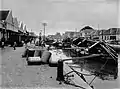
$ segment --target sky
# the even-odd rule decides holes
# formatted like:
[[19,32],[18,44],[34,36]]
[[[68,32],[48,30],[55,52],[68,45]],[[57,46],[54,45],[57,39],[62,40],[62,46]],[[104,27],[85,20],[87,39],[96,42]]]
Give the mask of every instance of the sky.
[[19,21],[22,21],[25,25],[26,23],[27,28],[30,29],[35,32],[38,33],[39,33],[41,29],[43,34],[43,27],[42,23],[44,22],[47,23],[46,30],[46,35],[50,34],[54,34],[57,32],[64,33],[62,32],[69,31],[75,31],[77,28],[77,32],[78,31],[85,26],[89,26],[88,25],[96,29],[107,29],[113,27],[118,27],[118,22],[119,24],[118,17],[119,16],[118,13],[119,7],[118,1],[120,0],[3,0],[1,1],[2,5],[2,9],[8,9],[12,10],[13,17],[17,17]]

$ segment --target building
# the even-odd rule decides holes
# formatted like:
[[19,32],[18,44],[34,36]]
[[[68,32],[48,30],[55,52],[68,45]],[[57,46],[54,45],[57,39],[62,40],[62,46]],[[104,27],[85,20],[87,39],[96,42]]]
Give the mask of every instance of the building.
[[0,16],[1,14],[0,19],[0,32],[1,36],[0,37],[0,41],[6,41],[7,39],[7,35],[6,31],[7,27],[6,29],[7,23],[9,21],[7,21],[10,16],[10,12],[8,10],[6,11],[0,11]]
[[68,31],[67,31],[62,35],[63,39],[67,38],[71,38],[80,37],[80,32]]
[[62,37],[60,33],[58,32],[54,35],[50,35],[46,36],[51,40],[60,41],[62,40]]
[[[19,28],[19,24],[17,18],[14,18],[12,15],[12,11],[10,10],[1,10],[0,13],[1,17],[0,15],[0,46],[2,42],[5,42],[6,45],[11,44],[9,45],[13,45],[14,42],[17,42],[18,45],[22,40],[25,40],[28,35],[28,33],[25,26],[25,28],[23,28],[23,22],[20,26]],[[30,37],[32,37],[31,35]]]
[[106,40],[104,41],[112,40],[116,40],[120,41],[120,28],[109,28],[108,30],[104,29],[100,30],[96,30],[92,33],[92,37],[93,39]]
[[16,35],[18,31],[18,26],[16,25],[17,23],[15,18],[15,21],[12,15],[12,11],[8,10],[3,10],[1,11],[0,12],[1,16],[0,19],[1,25],[2,23],[1,30],[1,34],[0,32],[1,36],[0,39],[1,43],[2,41],[6,42],[4,43],[7,44],[11,41],[16,41],[17,39],[18,38],[14,35]]
[[83,37],[87,39],[91,39],[91,33],[95,31],[94,30],[93,28],[89,26],[86,26],[80,30],[80,34],[82,38]]
[[100,36],[101,30],[96,30],[92,31],[91,35],[91,39],[96,40],[100,40]]

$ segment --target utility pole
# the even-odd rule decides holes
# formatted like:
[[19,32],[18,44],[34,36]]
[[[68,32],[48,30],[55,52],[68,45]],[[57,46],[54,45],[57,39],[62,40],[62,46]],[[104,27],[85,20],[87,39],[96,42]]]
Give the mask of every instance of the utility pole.
[[45,40],[45,32],[46,28],[45,28],[47,25],[47,23],[43,22],[42,24],[44,27],[44,42]]
[[40,44],[42,37],[41,38],[42,34],[42,30],[40,30],[39,37],[39,47],[40,45]]

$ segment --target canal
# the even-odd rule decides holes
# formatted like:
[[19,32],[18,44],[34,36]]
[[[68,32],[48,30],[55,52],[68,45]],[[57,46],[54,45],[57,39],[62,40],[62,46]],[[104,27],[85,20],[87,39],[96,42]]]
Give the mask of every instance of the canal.
[[[117,55],[119,55],[118,60],[118,64],[117,68],[116,66],[99,62],[90,60],[81,60],[75,64],[79,65],[79,68],[75,69],[78,71],[84,74],[86,74],[89,76],[84,76],[87,82],[94,86],[95,89],[120,89],[120,53]],[[69,50],[63,50],[64,54],[67,56],[75,56],[75,54]]]

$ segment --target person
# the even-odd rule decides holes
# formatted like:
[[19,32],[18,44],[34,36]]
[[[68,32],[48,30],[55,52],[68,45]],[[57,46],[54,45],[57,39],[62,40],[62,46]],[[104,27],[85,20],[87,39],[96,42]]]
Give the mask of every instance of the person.
[[45,47],[45,42],[43,40],[41,43],[42,48],[43,47]]
[[26,38],[24,42],[25,44],[25,48],[27,48],[27,46],[28,40]]
[[4,48],[4,42],[2,42],[2,46],[0,47]]
[[5,44],[5,40],[4,36],[1,40],[2,44],[1,42],[1,47],[4,48]]
[[14,42],[13,47],[15,51],[16,49],[16,42]]

